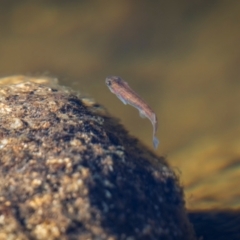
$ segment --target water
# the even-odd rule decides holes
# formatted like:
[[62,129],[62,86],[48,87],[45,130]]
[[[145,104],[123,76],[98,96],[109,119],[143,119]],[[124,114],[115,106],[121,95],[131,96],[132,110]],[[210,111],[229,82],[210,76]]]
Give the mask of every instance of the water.
[[187,208],[238,208],[240,204],[238,181],[240,174],[240,111],[239,107],[240,97],[240,49],[239,44],[240,2],[236,1],[198,1],[194,2],[154,1],[134,1],[121,0],[112,2],[106,1],[98,2],[70,1],[13,1],[1,4],[0,15],[0,77],[15,74],[46,74],[59,77],[60,83],[90,95],[106,106],[113,115],[117,116],[131,133],[139,138],[151,148],[152,127],[149,121],[139,118],[138,112],[129,106],[125,106],[109,92],[104,83],[105,77],[109,75],[118,75],[124,78],[149,104],[157,113],[159,121],[158,138],[162,140],[157,152],[168,157],[169,162],[179,173],[182,183],[186,189]]

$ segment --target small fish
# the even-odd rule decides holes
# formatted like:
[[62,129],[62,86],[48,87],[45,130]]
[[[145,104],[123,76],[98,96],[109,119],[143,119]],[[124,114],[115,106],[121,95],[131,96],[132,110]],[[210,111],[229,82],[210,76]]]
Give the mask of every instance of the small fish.
[[158,124],[157,118],[155,113],[139,95],[131,89],[127,82],[124,81],[124,80],[117,76],[109,76],[111,77],[107,77],[105,81],[111,92],[115,94],[125,105],[128,104],[139,110],[139,113],[142,118],[147,117],[151,122],[153,126],[153,144],[155,149],[158,147],[159,141],[156,136],[156,135]]

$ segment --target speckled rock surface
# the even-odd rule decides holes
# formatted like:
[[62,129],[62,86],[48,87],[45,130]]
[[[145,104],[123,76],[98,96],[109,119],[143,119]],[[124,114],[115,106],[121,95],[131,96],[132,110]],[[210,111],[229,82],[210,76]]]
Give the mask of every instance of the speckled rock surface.
[[182,190],[175,175],[162,157],[157,157],[136,139],[130,136],[117,120],[109,116],[104,109],[93,101],[82,97],[68,89],[58,86],[52,79],[14,76],[0,80],[0,219],[0,239],[97,239],[120,240],[147,239],[195,239],[192,227],[189,223],[186,215]]

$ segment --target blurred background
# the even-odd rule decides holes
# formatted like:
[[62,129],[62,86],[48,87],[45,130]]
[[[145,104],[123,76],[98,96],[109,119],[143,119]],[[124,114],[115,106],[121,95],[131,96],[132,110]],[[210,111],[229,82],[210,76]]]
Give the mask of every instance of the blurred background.
[[111,114],[119,118],[131,134],[139,138],[152,149],[152,127],[149,121],[140,118],[138,112],[132,107],[123,105],[105,86],[105,78],[109,75],[120,75],[156,111],[159,121],[158,136],[161,142],[157,153],[166,157],[180,177],[180,182],[185,188],[187,207],[193,209],[226,208],[237,209],[240,205],[240,189],[238,185],[240,174],[240,30],[240,1],[232,0],[214,0],[150,1],[144,0],[87,1],[65,0],[20,1],[16,0],[0,1],[0,77],[18,74],[57,76],[60,83],[90,96],[108,109]]

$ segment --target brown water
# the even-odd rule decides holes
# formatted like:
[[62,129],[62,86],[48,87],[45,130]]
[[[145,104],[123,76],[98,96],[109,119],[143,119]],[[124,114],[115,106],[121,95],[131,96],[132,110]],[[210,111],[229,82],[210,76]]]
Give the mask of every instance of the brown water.
[[224,1],[136,1],[121,0],[113,1],[69,1],[53,0],[51,1],[2,1],[0,11],[0,77],[15,74],[47,74],[59,77],[61,83],[94,97],[99,102],[107,107],[112,114],[118,117],[130,132],[152,148],[152,127],[149,121],[141,119],[137,111],[129,106],[124,106],[106,87],[104,81],[107,75],[120,75],[155,109],[159,119],[159,129],[158,136],[161,142],[157,152],[167,157],[172,166],[176,169],[186,190],[187,207],[193,209],[218,207],[240,208],[240,190],[238,182],[240,175],[240,38],[240,1],[230,0]]

